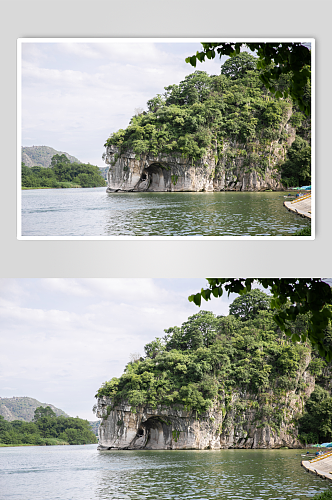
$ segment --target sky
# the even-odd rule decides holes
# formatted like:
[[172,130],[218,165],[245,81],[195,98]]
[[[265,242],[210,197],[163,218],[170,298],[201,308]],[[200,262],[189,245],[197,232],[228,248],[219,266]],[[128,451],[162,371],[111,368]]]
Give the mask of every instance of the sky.
[[208,284],[205,279],[92,279],[50,278],[46,279],[0,279],[0,315],[1,319],[0,356],[0,397],[27,396],[58,407],[70,415],[90,420],[98,420],[91,410],[96,401],[94,395],[103,382],[120,376],[133,353],[144,355],[144,345],[156,338],[164,336],[164,330],[173,326],[179,326],[192,315],[198,313],[200,309],[212,311],[217,315],[227,315],[229,305],[237,295],[226,296],[206,302],[199,308],[188,301],[188,296],[199,291]]
[[[81,161],[102,167],[106,165],[101,157],[105,150],[104,145],[110,134],[122,128],[126,128],[136,109],[147,110],[146,102],[153,97],[164,92],[164,87],[178,83],[196,70],[184,59],[202,49],[201,42],[170,42],[138,41],[123,42],[118,39],[102,43],[97,39],[87,39],[81,42],[68,39],[61,42],[52,42],[42,39],[38,42],[22,41],[22,81],[21,104],[22,122],[22,146],[49,146],[74,156]],[[209,74],[220,74],[220,66],[227,57],[197,64],[196,69],[205,71]]]

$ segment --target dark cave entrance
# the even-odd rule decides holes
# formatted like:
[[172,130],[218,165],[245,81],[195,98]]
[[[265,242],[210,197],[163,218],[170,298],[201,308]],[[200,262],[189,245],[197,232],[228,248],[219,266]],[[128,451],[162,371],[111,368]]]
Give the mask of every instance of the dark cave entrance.
[[166,191],[170,190],[170,182],[171,178],[170,173],[170,169],[164,167],[158,163],[152,163],[150,166],[143,169],[139,183],[137,189],[140,191]]
[[171,449],[172,435],[172,424],[169,420],[165,420],[161,417],[156,416],[148,418],[145,422],[141,423],[140,427],[138,429],[135,439],[135,446],[143,447],[147,449]]

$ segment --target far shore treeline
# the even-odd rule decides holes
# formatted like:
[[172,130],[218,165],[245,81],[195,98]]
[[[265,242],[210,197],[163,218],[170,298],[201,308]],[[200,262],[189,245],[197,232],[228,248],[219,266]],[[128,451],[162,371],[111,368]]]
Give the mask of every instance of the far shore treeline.
[[51,166],[50,168],[39,166],[28,167],[22,162],[22,189],[51,188],[63,188],[80,187],[84,188],[91,187],[102,187],[106,186],[105,180],[102,176],[99,167],[93,165],[81,163],[72,163],[64,154],[60,155],[57,154],[52,157]]
[[67,417],[61,416],[57,417],[54,411],[49,406],[45,407],[39,406],[34,413],[34,418],[32,422],[28,422],[20,420],[7,421],[0,414],[0,446],[45,445],[73,445],[97,443],[97,437],[93,432],[88,421],[79,418]]

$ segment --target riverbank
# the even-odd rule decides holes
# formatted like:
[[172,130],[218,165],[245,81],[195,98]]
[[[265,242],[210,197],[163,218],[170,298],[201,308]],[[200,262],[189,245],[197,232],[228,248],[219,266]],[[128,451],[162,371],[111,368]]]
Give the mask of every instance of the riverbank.
[[302,461],[301,465],[309,472],[314,474],[324,479],[328,479],[328,480],[332,481],[332,452],[330,451],[322,455],[317,457],[312,460],[308,461]]
[[45,442],[41,444],[24,443],[16,444],[8,444],[0,443],[0,447],[17,447],[36,446],[50,446],[67,445],[71,445],[67,442],[63,441],[58,441],[57,439],[57,442],[51,442],[53,443],[47,442],[48,443]]
[[23,187],[20,189],[24,190],[28,190],[45,189],[60,189],[77,188],[82,188],[82,186],[78,185],[74,184],[76,185],[60,186],[51,187],[49,186],[29,187]]

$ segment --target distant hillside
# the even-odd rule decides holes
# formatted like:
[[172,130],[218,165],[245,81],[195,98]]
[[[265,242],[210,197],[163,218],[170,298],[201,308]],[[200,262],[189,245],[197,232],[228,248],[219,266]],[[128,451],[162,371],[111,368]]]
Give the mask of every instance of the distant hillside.
[[102,177],[107,181],[107,176],[109,168],[108,166],[106,167],[99,167],[99,168],[101,172]]
[[64,411],[55,407],[54,405],[46,403],[42,403],[37,400],[33,398],[24,397],[0,398],[0,413],[6,421],[20,420],[28,422],[32,421],[34,414],[35,409],[40,406],[44,407],[48,406],[55,412],[57,416],[63,416],[70,417]]
[[89,421],[90,427],[91,425],[92,430],[96,436],[98,436],[98,432],[100,421]]
[[82,163],[81,161],[65,152],[55,150],[51,147],[45,146],[34,146],[30,147],[22,147],[22,161],[27,167],[38,166],[46,167],[50,167],[52,157],[57,154],[64,154],[69,159],[71,163]]

